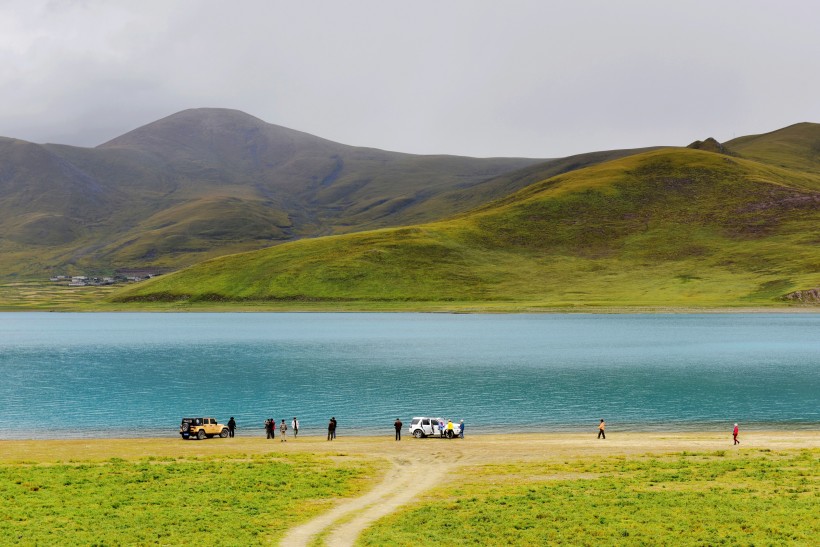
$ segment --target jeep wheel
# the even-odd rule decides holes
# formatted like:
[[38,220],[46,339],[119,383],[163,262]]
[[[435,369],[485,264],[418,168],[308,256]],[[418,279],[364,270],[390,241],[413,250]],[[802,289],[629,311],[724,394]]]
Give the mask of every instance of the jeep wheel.
[[423,436],[423,432],[421,431],[423,430],[417,429],[413,432],[413,436],[416,438],[422,438]]
[[229,436],[229,432],[227,428],[223,428],[220,434],[221,439],[222,438],[226,438]]
[[206,434],[204,430],[199,430],[199,432],[197,434],[197,439],[199,440],[203,440],[206,438]]

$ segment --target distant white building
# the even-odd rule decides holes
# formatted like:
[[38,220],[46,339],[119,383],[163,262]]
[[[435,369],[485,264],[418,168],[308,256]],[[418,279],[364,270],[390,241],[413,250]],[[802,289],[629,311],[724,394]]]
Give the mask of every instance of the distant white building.
[[88,278],[85,276],[72,276],[71,281],[68,286],[86,286],[88,283]]

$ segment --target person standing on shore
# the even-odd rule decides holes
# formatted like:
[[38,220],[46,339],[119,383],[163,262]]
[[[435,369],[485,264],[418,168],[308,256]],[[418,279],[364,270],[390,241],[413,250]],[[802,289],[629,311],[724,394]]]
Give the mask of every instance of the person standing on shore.
[[335,417],[331,417],[332,425],[333,423],[332,432],[332,440],[336,440],[337,421]]
[[285,421],[285,419],[282,419],[280,425],[280,442],[286,442],[286,434],[288,427]]
[[231,416],[227,424],[229,431],[229,437],[232,438],[235,436],[236,423],[234,418],[235,417]]
[[265,421],[266,439],[275,439],[275,422],[271,417]]
[[327,435],[327,439],[328,441],[332,441],[335,437],[335,428],[336,424],[334,416],[333,418],[332,416],[328,423]]
[[740,444],[740,442],[738,439],[739,430],[738,423],[734,423],[733,435],[734,445]]
[[606,438],[605,433],[605,429],[606,425],[604,419],[601,419],[598,428],[598,437],[596,438],[601,439],[602,437],[605,441]]
[[459,425],[459,437],[462,439],[464,439],[464,430],[465,426],[464,421],[465,420],[461,419]]
[[400,442],[401,438],[401,429],[403,424],[402,423],[399,418],[396,418],[395,423],[394,421],[395,435],[395,440]]
[[291,426],[293,430],[293,435],[295,439],[298,435],[299,425],[300,425],[298,420],[297,417],[293,417],[293,420]]

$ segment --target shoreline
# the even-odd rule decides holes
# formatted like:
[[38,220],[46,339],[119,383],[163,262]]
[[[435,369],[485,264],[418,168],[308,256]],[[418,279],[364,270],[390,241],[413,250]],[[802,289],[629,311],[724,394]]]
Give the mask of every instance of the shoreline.
[[[92,429],[85,436],[80,429],[63,436],[29,434],[30,430],[0,433],[0,442],[105,441],[149,439],[157,442],[181,440],[179,433],[171,428],[144,429],[143,436],[135,433],[123,434],[113,431],[106,435],[99,435],[99,429]],[[650,423],[608,422],[608,428],[616,435],[643,435],[668,434],[671,430],[676,435],[721,435],[728,429],[726,420],[719,422],[654,422]],[[531,435],[564,436],[584,435],[593,430],[597,433],[597,423],[592,423],[592,427],[573,424],[563,426],[554,424],[529,424],[508,427],[498,426],[479,428],[468,423],[470,437],[478,438],[500,436],[511,438]],[[807,432],[820,431],[820,422],[813,421],[763,422],[744,421],[744,433],[782,433],[799,434]],[[393,435],[392,428],[381,427],[342,432],[344,437],[350,439],[377,439]],[[302,427],[300,439],[325,439],[326,431],[324,427]],[[250,428],[237,429],[237,438],[250,439],[265,437],[264,427]],[[412,438],[405,426],[402,431],[402,438]],[[279,438],[278,428],[275,438]],[[289,431],[288,438],[293,433]]]
[[35,281],[10,281],[0,282],[0,313],[22,312],[105,313],[382,313],[504,314],[683,314],[706,313],[776,313],[780,314],[803,313],[820,313],[820,303],[795,303],[784,300],[756,301],[666,302],[662,301],[640,302],[595,300],[574,302],[566,299],[473,301],[454,300],[450,301],[368,300],[332,301],[291,301],[161,302],[120,303],[107,300],[112,289],[106,287],[74,288],[79,290],[64,290]]
[[371,313],[384,314],[417,314],[522,315],[526,314],[541,315],[579,314],[600,315],[625,315],[728,314],[820,314],[820,305],[795,307],[777,306],[726,306],[704,307],[674,306],[527,306],[478,304],[474,306],[458,306],[434,305],[418,307],[396,307],[377,305],[370,307],[322,306],[270,306],[264,305],[254,306],[225,304],[221,305],[155,306],[125,307],[114,305],[33,307],[17,306],[0,303],[0,313],[181,313],[289,313],[318,314],[322,313],[359,314]]
[[623,433],[610,431],[606,440],[598,440],[595,433],[527,433],[470,435],[469,431],[464,439],[416,439],[404,434],[401,442],[396,442],[390,434],[375,436],[341,436],[330,442],[319,436],[269,440],[261,436],[236,437],[232,439],[217,438],[195,441],[178,438],[10,440],[0,440],[0,464],[42,464],[78,461],[102,461],[114,458],[129,460],[164,457],[186,458],[229,457],[238,455],[308,453],[333,457],[346,456],[380,458],[404,455],[447,457],[449,452],[464,464],[498,464],[507,462],[614,456],[743,450],[820,449],[820,430],[740,430],[741,445],[733,446],[731,432],[692,431]]

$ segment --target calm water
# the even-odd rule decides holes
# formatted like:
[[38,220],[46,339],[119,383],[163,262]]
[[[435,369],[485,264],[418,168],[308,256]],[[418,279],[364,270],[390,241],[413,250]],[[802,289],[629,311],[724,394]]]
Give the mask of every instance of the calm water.
[[221,421],[236,416],[240,435],[261,435],[264,418],[300,418],[304,434],[323,434],[329,416],[337,416],[340,435],[390,433],[393,419],[427,414],[466,420],[468,434],[509,428],[522,431],[568,430],[593,432],[600,417],[606,418],[611,430],[698,429],[726,430],[737,420],[746,429],[769,427],[797,429],[820,427],[820,314],[637,315],[454,315],[432,314],[102,314],[0,313],[0,438],[10,438],[176,436],[181,416],[212,415]]

